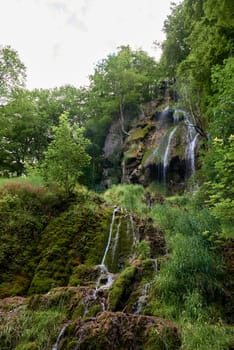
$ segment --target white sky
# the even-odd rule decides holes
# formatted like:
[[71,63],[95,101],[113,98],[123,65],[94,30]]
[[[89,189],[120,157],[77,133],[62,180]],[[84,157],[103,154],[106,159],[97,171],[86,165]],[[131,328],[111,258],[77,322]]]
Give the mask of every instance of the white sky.
[[162,30],[163,23],[170,11],[170,0],[0,0],[0,45],[9,45],[18,51],[20,58],[27,67],[27,85],[28,89],[37,88],[49,88],[69,84],[79,87],[88,83],[88,75],[92,74],[94,68],[98,61],[104,58],[109,54],[115,52],[117,47],[121,45],[130,45],[132,49],[141,48],[157,59],[160,53],[153,48],[153,40],[162,41],[164,37]]

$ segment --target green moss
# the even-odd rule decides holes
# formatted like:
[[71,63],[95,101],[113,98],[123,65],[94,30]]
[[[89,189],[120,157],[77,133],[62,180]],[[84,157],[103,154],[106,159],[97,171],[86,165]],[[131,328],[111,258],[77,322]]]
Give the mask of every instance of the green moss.
[[137,157],[139,150],[139,145],[134,143],[132,144],[131,144],[129,149],[124,153],[124,158],[127,163],[128,161],[128,160],[137,158]]
[[131,293],[133,284],[135,279],[137,270],[135,266],[130,266],[125,269],[119,276],[112,286],[109,293],[109,301],[108,308],[113,311],[115,311],[122,310],[127,303],[127,301]]
[[130,133],[130,134],[127,139],[127,143],[129,143],[137,140],[144,139],[151,129],[151,125],[147,125],[143,128],[139,128],[133,129]]
[[142,159],[142,165],[145,166],[146,166],[151,163],[156,163],[160,162],[160,156],[159,149],[157,148],[153,148],[146,150]]
[[84,265],[86,264],[80,264],[82,265],[75,266],[70,277],[68,285],[70,286],[74,286],[85,285],[89,284],[93,281],[94,283],[97,279],[98,275],[97,270],[90,266]]
[[[52,287],[61,286],[66,286],[69,282],[69,278],[74,268],[84,263],[90,266],[100,264],[105,245],[107,240],[111,216],[110,212],[101,208],[97,211],[90,208],[77,205],[73,205],[58,217],[52,220],[43,233],[41,242],[39,246],[41,253],[41,257],[29,290],[30,293],[43,293],[47,291]],[[75,280],[72,281],[74,286]]]
[[7,281],[0,284],[0,298],[3,298],[9,296],[9,295],[14,296],[19,295],[23,295],[26,293],[30,282],[29,279],[24,276],[19,275],[17,276],[18,275],[14,276],[13,280]]
[[57,338],[61,325],[64,321],[64,315],[61,313],[54,310],[42,311],[35,312],[30,310],[17,312],[11,317],[8,315],[2,315],[0,330],[0,347],[2,350],[15,349],[19,350],[34,349],[40,350],[51,349]]

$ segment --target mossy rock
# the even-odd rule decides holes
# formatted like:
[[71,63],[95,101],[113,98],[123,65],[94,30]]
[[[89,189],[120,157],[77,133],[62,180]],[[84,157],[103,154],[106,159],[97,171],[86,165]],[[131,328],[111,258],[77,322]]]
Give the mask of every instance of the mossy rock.
[[124,159],[126,163],[130,162],[132,159],[136,159],[138,155],[139,151],[141,148],[138,144],[132,143],[134,144],[131,144],[129,149],[128,150],[124,152]]
[[138,128],[131,130],[130,134],[125,142],[130,143],[134,141],[144,139],[151,129],[152,126],[150,125],[146,125],[146,126],[142,128]]
[[116,311],[121,310],[125,307],[129,298],[131,294],[133,285],[136,278],[137,270],[137,268],[133,266],[129,266],[124,270],[123,271],[115,281],[110,289],[109,293],[108,304],[108,309],[112,311]]
[[[84,350],[87,349],[93,350],[100,349],[111,349],[115,350],[124,349],[135,350],[154,349],[160,349],[179,350],[181,345],[180,336],[176,325],[169,321],[155,317],[131,315],[118,312],[114,313],[108,312],[102,312],[94,318],[90,318],[86,320],[77,319],[75,323],[76,326],[73,334],[65,335],[65,339],[62,349],[70,349],[70,339],[75,348]],[[76,344],[74,345],[74,334],[76,337]]]
[[98,277],[98,269],[84,264],[80,264],[80,265],[74,267],[71,275],[69,281],[68,285],[71,286],[81,286],[90,285],[95,283]]
[[94,265],[100,264],[105,245],[107,241],[111,217],[111,212],[107,209],[101,208],[97,211],[88,210],[88,208],[78,205],[74,205],[59,216],[52,220],[42,233],[42,238],[39,247],[41,253],[41,257],[34,275],[30,288],[29,293],[44,293],[54,287],[61,286],[65,286],[69,283],[69,279],[75,267],[81,264]]

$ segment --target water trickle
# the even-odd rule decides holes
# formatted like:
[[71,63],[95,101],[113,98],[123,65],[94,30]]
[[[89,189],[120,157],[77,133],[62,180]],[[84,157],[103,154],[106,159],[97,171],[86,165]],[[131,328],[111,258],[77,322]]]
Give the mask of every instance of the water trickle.
[[120,209],[117,207],[115,207],[112,215],[112,219],[110,227],[108,240],[105,250],[104,254],[102,259],[101,266],[105,264],[105,262],[106,256],[110,247],[111,240],[113,228],[116,212]]
[[116,234],[114,240],[114,244],[112,250],[112,262],[114,262],[115,254],[119,239],[119,234],[122,221],[120,217],[119,220],[119,222],[117,226],[117,229]]
[[180,121],[184,119],[185,112],[183,110],[179,109],[175,109],[173,115],[173,119],[174,125],[178,125]]
[[141,295],[138,299],[136,303],[135,308],[134,314],[140,314],[142,310],[143,307],[147,304],[147,300],[148,294],[150,290],[150,288],[152,284],[152,282],[147,282],[149,283],[144,284],[141,290]]
[[153,265],[154,273],[157,274],[158,270],[158,264],[157,259],[153,259]]
[[160,114],[160,120],[164,120],[169,118],[170,112],[170,107],[168,106],[165,108],[164,109]]
[[[135,310],[134,311],[135,314],[140,314],[142,310],[142,309],[147,303],[148,299],[148,295],[150,291],[152,285],[154,281],[152,278],[152,280],[144,284],[141,289],[141,294],[138,299],[134,307]],[[157,259],[153,259],[155,260],[152,260],[154,274],[156,275],[158,271],[158,266]]]
[[172,131],[170,133],[168,137],[167,145],[165,151],[163,159],[163,180],[165,184],[166,182],[166,175],[169,163],[170,152],[171,144],[172,139],[176,131],[177,127],[174,127]]
[[57,350],[59,349],[59,345],[64,335],[66,329],[70,323],[71,322],[67,322],[62,328],[57,338],[56,342],[53,347],[52,350]]
[[196,130],[194,126],[189,117],[189,116],[186,115],[186,119],[187,133],[186,137],[187,141],[187,144],[185,152],[186,168],[187,177],[193,176],[195,172],[195,149],[196,147],[199,134]]
[[130,214],[129,215],[130,220],[132,231],[133,243],[133,247],[137,242],[138,244],[139,240],[136,233],[134,222],[133,216]]
[[113,283],[113,275],[109,272],[108,268],[105,264],[106,257],[108,252],[110,248],[111,241],[113,229],[116,214],[120,208],[116,207],[115,207],[113,211],[112,218],[109,231],[109,235],[107,244],[104,253],[101,263],[99,266],[100,270],[100,275],[96,283],[94,294],[95,299],[97,294],[100,290],[102,290],[109,289],[110,287]]

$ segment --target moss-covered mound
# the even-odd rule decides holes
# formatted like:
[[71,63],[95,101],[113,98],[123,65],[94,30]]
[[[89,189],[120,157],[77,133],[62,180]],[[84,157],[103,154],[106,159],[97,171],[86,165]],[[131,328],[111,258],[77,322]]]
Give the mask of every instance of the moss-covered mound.
[[108,312],[103,312],[95,318],[89,318],[85,320],[77,319],[76,322],[67,327],[64,338],[61,345],[61,349],[68,350],[76,348],[78,349],[93,350],[114,349],[143,350],[154,350],[171,349],[175,350],[180,348],[180,341],[178,329],[173,323],[160,318],[147,316],[141,316],[119,312],[114,313]]

